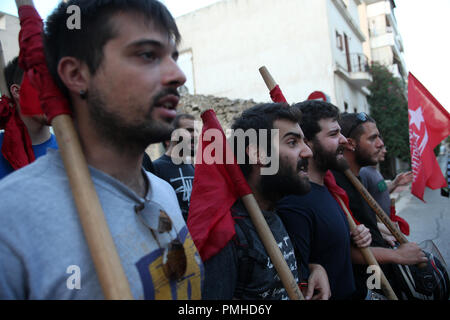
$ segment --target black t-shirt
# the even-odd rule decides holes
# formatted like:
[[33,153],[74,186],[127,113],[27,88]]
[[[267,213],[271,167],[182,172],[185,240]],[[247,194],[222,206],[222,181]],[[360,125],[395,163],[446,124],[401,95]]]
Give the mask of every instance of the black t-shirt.
[[[342,172],[332,171],[338,185],[345,190],[349,198],[350,209],[357,221],[365,225],[370,230],[372,238],[371,247],[378,247],[391,248],[387,242],[383,238],[378,228],[377,223],[376,215],[348,178]],[[369,275],[367,269],[367,265],[354,265],[354,273],[357,289],[357,297],[364,295],[367,289],[366,282]],[[388,279],[392,287],[396,286],[395,274],[393,273],[392,264],[382,264],[381,267],[384,273]],[[357,178],[361,181],[360,177]]]
[[[241,201],[237,201],[232,208],[231,212],[235,221],[236,236],[216,255],[204,262],[205,272],[205,280],[201,298],[208,300],[229,300],[233,298],[245,300],[288,300],[288,295],[270,258],[267,253],[247,212]],[[274,212],[261,211],[296,281],[298,282],[297,266],[293,246],[286,230],[280,218]]]
[[171,158],[165,154],[153,162],[154,174],[159,177],[168,182],[175,190],[182,213],[186,222],[187,220],[194,177],[194,166],[191,164],[184,164],[184,163],[177,165],[173,163]]
[[351,298],[356,289],[353,274],[350,251],[350,233],[347,220],[342,210],[325,186],[311,183],[311,191],[303,196],[291,195],[284,198],[277,203],[277,212],[282,220],[295,247],[298,252],[297,261],[301,261],[302,278],[305,278],[305,271],[310,263],[319,264],[325,268],[329,280],[331,292],[331,299],[343,300]]
[[[370,207],[357,190],[344,174],[336,171],[332,171],[338,185],[345,190],[349,198],[350,209],[352,212],[356,220],[367,227],[371,231],[372,241],[371,246],[380,247],[390,247],[387,243],[383,238],[378,228],[377,223],[376,214],[372,211]],[[360,181],[360,177],[357,177]]]

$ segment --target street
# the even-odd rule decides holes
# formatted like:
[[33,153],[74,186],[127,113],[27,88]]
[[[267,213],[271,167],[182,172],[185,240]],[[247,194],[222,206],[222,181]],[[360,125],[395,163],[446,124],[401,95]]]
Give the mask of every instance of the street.
[[[426,188],[424,197],[425,203],[418,199],[409,192],[405,192],[396,204],[397,214],[406,220],[410,226],[410,235],[407,237],[409,241],[419,243],[425,240],[432,240],[438,248],[446,263],[450,271],[450,198],[441,196],[440,189],[434,190]],[[447,161],[447,155],[437,158],[445,175],[444,167],[446,169]]]

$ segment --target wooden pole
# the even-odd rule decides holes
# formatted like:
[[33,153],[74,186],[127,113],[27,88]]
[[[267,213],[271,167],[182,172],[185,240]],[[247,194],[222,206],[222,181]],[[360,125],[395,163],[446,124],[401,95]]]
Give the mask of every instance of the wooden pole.
[[[362,184],[355,176],[350,169],[347,169],[343,172],[350,181],[373,210],[380,221],[385,224],[388,229],[400,244],[408,243],[407,239],[390,219],[389,217],[383,210],[378,203],[367,190]],[[418,268],[423,268],[427,266],[426,262],[418,264]]]
[[[376,266],[380,270],[381,282],[382,289],[386,296],[390,300],[398,300],[398,299],[390,284],[384,274],[372,252],[369,248],[358,248],[363,256],[363,257],[368,265],[372,265]],[[354,231],[357,227],[350,213],[342,199],[336,194],[335,194],[341,206],[344,210],[346,214],[349,225],[350,231]]]
[[292,273],[288,266],[282,253],[266,221],[252,193],[241,198],[247,210],[261,240],[274,266],[277,271],[290,299],[293,300],[304,300],[304,297],[298,286]]
[[[52,120],[52,124],[69,181],[74,199],[79,215],[86,239],[103,292],[106,299],[133,299],[126,275],[123,269],[105,218],[95,189],[88,168],[87,163],[82,150],[77,133],[75,130],[71,117],[67,115],[58,115]],[[34,6],[32,0],[16,0],[17,9],[23,5],[27,5]]]
[[269,90],[269,91],[273,90],[276,86],[277,85],[275,81],[265,66],[263,66],[259,68],[259,71],[265,83]]

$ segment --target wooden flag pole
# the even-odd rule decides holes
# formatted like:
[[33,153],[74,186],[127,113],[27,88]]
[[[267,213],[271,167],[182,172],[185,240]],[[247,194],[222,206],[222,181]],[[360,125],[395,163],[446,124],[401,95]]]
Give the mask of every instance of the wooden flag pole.
[[[380,221],[385,224],[388,229],[400,244],[408,243],[407,239],[390,219],[388,215],[386,214],[378,203],[367,190],[362,184],[355,176],[350,169],[347,169],[343,172],[346,176],[373,210]],[[423,268],[427,266],[426,262],[418,264],[419,268]]]
[[277,85],[275,81],[265,66],[263,66],[259,68],[259,71],[265,83],[269,90],[269,91],[273,90],[276,86]]
[[296,281],[275,239],[252,193],[241,198],[247,210],[261,240],[274,266],[277,271],[290,299],[293,300],[304,300],[304,296],[300,290]]
[[[88,168],[87,163],[82,150],[77,133],[75,130],[72,118],[68,115],[58,115],[52,120],[52,124],[57,140],[60,153],[62,157],[83,229],[104,295],[106,299],[133,299],[127,278],[123,269],[105,218],[95,189]],[[33,0],[16,0],[17,8],[24,5],[34,6]]]
[[[382,289],[386,296],[390,300],[398,300],[398,299],[391,286],[384,274],[372,252],[369,248],[358,248],[360,251],[366,262],[370,266],[376,266],[380,270],[381,282]],[[354,231],[357,227],[350,213],[345,204],[339,195],[335,194],[341,206],[344,210],[346,214],[349,225],[350,231]]]

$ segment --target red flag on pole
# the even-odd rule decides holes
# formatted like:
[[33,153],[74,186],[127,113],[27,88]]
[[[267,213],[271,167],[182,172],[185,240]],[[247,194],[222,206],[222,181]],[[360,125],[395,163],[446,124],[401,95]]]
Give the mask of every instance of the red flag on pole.
[[450,134],[450,115],[442,106],[414,76],[410,72],[408,80],[409,133],[411,156],[412,170],[414,175],[411,192],[418,198],[425,202],[423,198],[424,190],[426,186],[432,189],[438,189],[446,186],[446,182],[435,156],[433,150],[438,144]]
[[219,252],[232,238],[235,234],[234,222],[230,209],[237,199],[252,192],[236,161],[233,153],[226,140],[225,135],[213,110],[207,110],[201,115],[203,122],[203,127],[196,158],[195,173],[187,223],[189,231],[203,261],[207,260]]

